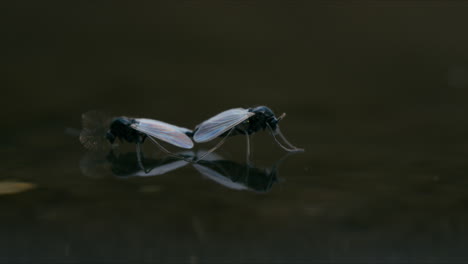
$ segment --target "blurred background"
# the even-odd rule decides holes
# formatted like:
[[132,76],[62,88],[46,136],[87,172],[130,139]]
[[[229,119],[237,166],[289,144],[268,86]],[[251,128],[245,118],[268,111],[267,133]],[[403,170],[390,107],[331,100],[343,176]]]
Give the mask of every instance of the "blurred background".
[[[54,262],[243,263],[288,262],[364,263],[387,262],[468,262],[468,197],[467,192],[468,126],[466,121],[468,86],[468,1],[243,1],[26,1],[3,2],[0,14],[2,111],[0,187],[0,263]],[[293,144],[306,149],[305,153],[289,156],[278,168],[279,181],[267,192],[235,191],[208,180],[189,166],[155,177],[121,179],[107,174],[90,177],[84,174],[80,165],[87,154],[74,132],[81,128],[81,114],[90,110],[101,110],[112,114],[152,118],[190,128],[224,109],[267,105],[278,115],[286,111],[287,116],[281,123],[283,132]],[[268,168],[285,154],[266,132],[253,137],[255,163]],[[232,137],[220,151],[226,157],[242,160],[245,154],[245,138]],[[151,152],[153,147],[149,145],[144,150]]]

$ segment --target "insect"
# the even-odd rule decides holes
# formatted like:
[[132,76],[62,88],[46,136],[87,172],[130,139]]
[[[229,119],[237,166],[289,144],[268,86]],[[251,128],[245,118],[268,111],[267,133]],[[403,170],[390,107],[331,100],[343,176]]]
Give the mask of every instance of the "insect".
[[[235,108],[222,112],[198,125],[193,132],[193,140],[198,143],[208,142],[218,137],[224,138],[215,146],[209,152],[213,151],[220,147],[229,136],[232,136],[242,134],[246,135],[247,145],[247,160],[250,155],[250,135],[262,130],[268,129],[278,145],[288,152],[296,152],[304,150],[294,146],[284,137],[279,128],[278,122],[285,117],[285,113],[278,117],[276,117],[272,110],[264,105],[252,108],[245,109],[243,108]],[[278,135],[284,142],[285,146],[277,139]],[[200,159],[204,157],[203,155]]]
[[[160,144],[156,139],[160,140],[181,148],[187,149],[191,149],[194,144],[189,136],[192,132],[191,130],[173,125],[157,120],[142,118],[132,118],[121,116],[111,120],[107,131],[104,138],[112,144],[118,139],[121,141],[125,141],[136,144],[137,151],[136,152],[139,165],[143,168],[141,160],[141,144],[148,138],[163,151],[172,156],[177,156],[169,151]],[[83,129],[80,135],[80,141],[88,148],[93,149],[103,142],[102,129],[90,129],[89,126],[99,127],[96,121],[91,121],[96,117],[102,120],[102,114],[98,114],[91,112],[83,115]]]

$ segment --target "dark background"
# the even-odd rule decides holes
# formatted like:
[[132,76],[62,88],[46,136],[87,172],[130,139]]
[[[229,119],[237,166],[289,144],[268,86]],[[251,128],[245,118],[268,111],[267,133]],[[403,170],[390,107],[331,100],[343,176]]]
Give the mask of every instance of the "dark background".
[[[311,262],[344,263],[369,262],[468,262],[467,134],[468,42],[468,1],[74,1],[9,1],[0,8],[2,112],[0,183],[14,181],[34,184],[34,189],[10,195],[0,195],[0,262],[85,262],[185,262],[194,263]],[[248,107],[267,104],[278,115],[285,112],[289,115],[280,123],[283,131],[293,144],[306,149],[305,153],[290,156],[279,168],[280,181],[267,193],[231,190],[205,179],[189,166],[159,177],[122,180],[111,176],[90,179],[80,171],[79,163],[86,152],[71,131],[81,128],[81,114],[97,108],[114,114],[153,118],[191,128],[216,113],[234,107]],[[272,164],[284,154],[265,132],[254,137],[254,158],[261,164]],[[220,152],[240,160],[245,154],[244,138],[232,138]]]

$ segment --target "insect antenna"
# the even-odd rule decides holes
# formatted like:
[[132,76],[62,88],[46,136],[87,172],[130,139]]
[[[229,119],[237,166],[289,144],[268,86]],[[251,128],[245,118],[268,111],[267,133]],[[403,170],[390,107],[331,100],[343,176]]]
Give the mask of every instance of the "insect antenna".
[[284,113],[277,118],[277,122],[278,122],[283,119],[286,115],[286,113]]

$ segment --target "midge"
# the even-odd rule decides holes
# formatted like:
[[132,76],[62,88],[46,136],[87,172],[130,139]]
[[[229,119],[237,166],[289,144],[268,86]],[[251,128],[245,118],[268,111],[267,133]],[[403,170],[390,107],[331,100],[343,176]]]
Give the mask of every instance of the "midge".
[[111,122],[110,127],[105,137],[112,143],[118,138],[122,141],[124,140],[130,143],[136,143],[138,147],[139,143],[143,143],[146,138],[150,138],[156,145],[161,146],[154,138],[156,138],[181,148],[190,149],[195,145],[187,134],[192,134],[191,130],[166,123],[161,121],[143,118],[139,118],[117,117]]
[[[181,148],[188,149],[193,148],[194,144],[189,136],[192,132],[191,130],[156,120],[143,118],[132,118],[121,116],[111,120],[109,127],[106,133],[105,138],[112,144],[117,139],[131,143],[135,143],[137,151],[137,158],[140,166],[143,168],[141,160],[141,144],[148,138],[163,151],[172,156],[179,156],[172,153],[162,146],[156,139],[160,140]],[[80,140],[86,147],[91,148],[101,140],[101,135],[95,135],[93,130],[85,127],[80,136]],[[83,117],[85,120],[85,115]]]
[[[213,148],[207,153],[209,153],[220,147],[229,136],[232,136],[242,134],[246,135],[247,145],[247,160],[250,155],[250,142],[249,135],[267,129],[272,135],[278,145],[288,152],[298,152],[304,150],[294,146],[285,138],[281,132],[278,124],[281,119],[285,117],[285,113],[278,117],[276,117],[272,110],[264,105],[252,108],[245,109],[243,108],[235,108],[222,112],[198,125],[193,132],[193,140],[198,143],[208,142],[218,137],[224,138]],[[277,139],[277,135],[284,141],[284,145]],[[206,154],[199,158],[200,161]]]

